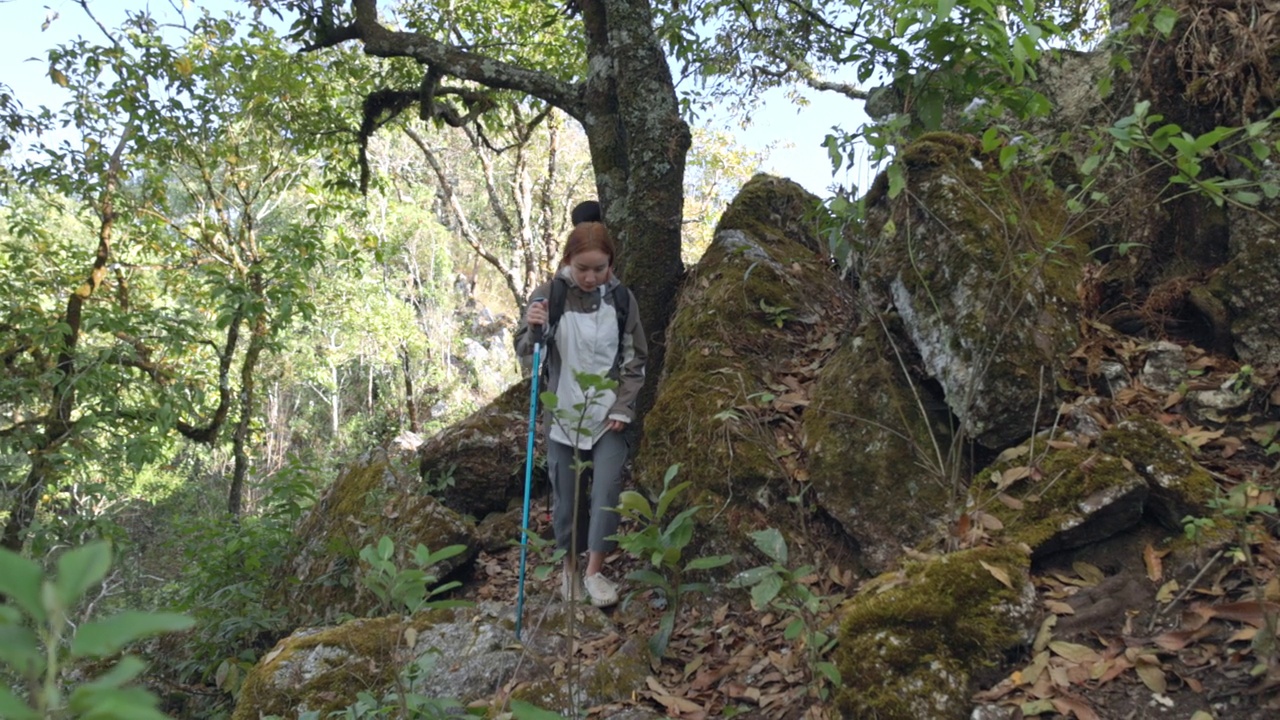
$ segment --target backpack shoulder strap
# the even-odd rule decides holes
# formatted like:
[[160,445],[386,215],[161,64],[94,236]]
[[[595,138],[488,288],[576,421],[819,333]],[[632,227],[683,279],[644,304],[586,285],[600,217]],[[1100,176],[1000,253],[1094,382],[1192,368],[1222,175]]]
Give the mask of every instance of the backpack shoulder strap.
[[612,379],[619,381],[623,362],[627,321],[631,308],[631,302],[630,293],[626,286],[620,283],[612,289],[611,293],[617,318],[618,338],[617,350],[614,362],[609,374]]
[[[553,279],[551,284],[548,308],[548,321],[547,326],[549,330],[553,330],[556,326],[559,320],[563,315],[565,306],[568,288],[568,284],[566,280],[558,276]],[[553,336],[553,332],[548,334]]]

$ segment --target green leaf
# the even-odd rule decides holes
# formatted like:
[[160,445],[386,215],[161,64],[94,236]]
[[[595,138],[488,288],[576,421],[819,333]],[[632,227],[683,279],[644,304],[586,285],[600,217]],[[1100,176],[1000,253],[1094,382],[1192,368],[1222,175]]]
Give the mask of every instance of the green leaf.
[[8,665],[22,675],[35,674],[43,669],[44,656],[41,650],[39,641],[33,630],[25,626],[10,625],[0,627],[0,661]]
[[889,181],[889,189],[888,194],[890,199],[894,199],[899,196],[906,186],[906,180],[902,165],[898,162],[894,162],[887,167],[886,171]]
[[772,567],[765,566],[761,566],[741,572],[737,575],[727,584],[731,588],[751,587],[757,584],[767,577],[772,575],[776,577],[777,573]]
[[79,628],[71,645],[72,657],[101,657],[113,654],[129,643],[147,636],[188,629],[193,625],[193,620],[183,615],[171,613],[151,613],[136,611],[125,611],[111,617],[86,623]]
[[55,587],[61,606],[68,608],[73,607],[88,589],[100,582],[110,568],[111,560],[110,544],[101,540],[68,551],[60,557],[57,564],[58,570]]
[[669,507],[687,488],[691,486],[691,481],[684,481],[672,487],[666,488],[662,493],[658,499],[658,504],[654,512],[654,519],[659,520],[664,517]]
[[157,699],[151,692],[139,687],[116,689],[89,689],[82,687],[73,691],[68,703],[69,707],[82,720],[170,720],[167,716],[156,709]]
[[699,557],[694,559],[685,567],[686,571],[695,570],[703,570],[721,567],[728,564],[734,560],[733,556],[729,555],[717,555],[719,556]]
[[125,656],[109,670],[106,673],[79,687],[85,688],[100,689],[119,688],[138,677],[146,668],[146,664],[139,658],[132,656]]
[[999,163],[1002,169],[1007,170],[1012,167],[1020,151],[1019,147],[1015,145],[1007,145],[1000,150],[999,157]]
[[394,551],[394,543],[389,537],[384,535],[380,538],[377,549],[377,553],[379,558],[385,561],[390,559]]
[[788,555],[788,549],[785,540],[779,531],[774,528],[768,528],[764,530],[753,532],[751,536],[756,546],[770,559],[783,565],[787,565]]
[[650,639],[649,643],[649,647],[655,658],[663,658],[671,636],[673,632],[674,622],[674,613],[670,611],[664,613],[660,620],[658,629]]
[[1102,159],[1100,155],[1090,155],[1082,164],[1080,170],[1081,173],[1085,175],[1091,175],[1098,167]]
[[1163,7],[1156,12],[1152,22],[1155,28],[1166,38],[1170,36],[1175,26],[1179,16],[1177,11],[1170,7]]
[[804,621],[797,617],[792,619],[792,620],[787,626],[784,631],[784,638],[788,641],[793,641],[798,638],[804,629]]
[[6,549],[0,548],[0,595],[11,597],[27,615],[38,622],[43,622],[46,618],[41,596],[42,571],[36,563]]
[[40,720],[40,715],[28,706],[10,690],[0,684],[0,716],[9,720]]
[[776,598],[782,587],[782,580],[778,575],[774,574],[764,578],[757,584],[752,587],[751,595],[753,608],[757,610],[761,610],[767,607]]
[[680,463],[676,463],[669,466],[665,472],[663,480],[664,489],[669,483],[678,474],[680,467]]
[[637,492],[628,490],[621,493],[619,497],[619,506],[624,512],[643,519],[649,520],[653,518],[653,513],[652,508],[648,500],[641,494]]
[[951,12],[955,5],[955,0],[937,0],[936,12],[937,16],[944,19],[949,17]]
[[1260,204],[1262,200],[1262,196],[1258,193],[1250,191],[1242,191],[1232,192],[1230,195],[1235,201],[1245,205],[1254,206]]
[[943,112],[943,100],[941,96],[932,92],[919,98],[916,108],[916,116],[927,131],[935,131],[941,127]]
[[626,576],[629,580],[643,584],[650,587],[660,588],[665,589],[670,587],[665,577],[651,569],[639,569],[631,572]]
[[830,662],[823,661],[816,664],[815,667],[830,683],[837,686],[841,684],[841,675],[836,665]]

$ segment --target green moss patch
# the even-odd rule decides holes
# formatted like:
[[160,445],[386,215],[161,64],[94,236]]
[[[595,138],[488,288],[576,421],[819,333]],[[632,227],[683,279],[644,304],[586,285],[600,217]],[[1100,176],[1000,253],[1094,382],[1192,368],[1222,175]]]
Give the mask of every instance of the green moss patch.
[[1027,578],[1029,562],[1025,554],[1012,548],[980,548],[909,564],[897,574],[883,577],[849,603],[841,625],[836,660],[844,682],[835,699],[844,717],[875,718],[879,720],[959,719],[968,717],[970,671],[999,663],[1004,653],[1026,641],[1034,616],[1034,595]]

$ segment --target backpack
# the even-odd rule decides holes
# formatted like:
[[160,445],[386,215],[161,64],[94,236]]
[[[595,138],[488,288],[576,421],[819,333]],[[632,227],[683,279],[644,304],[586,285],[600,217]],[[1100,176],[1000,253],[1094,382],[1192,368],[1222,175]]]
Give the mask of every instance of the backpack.
[[[628,288],[619,282],[610,292],[616,313],[619,338],[616,357],[607,377],[615,381],[620,381],[626,325],[631,306]],[[568,289],[568,281],[558,276],[552,280],[548,309],[546,344],[548,351],[554,343],[555,329],[559,320],[563,315]],[[544,374],[548,371],[544,365]]]

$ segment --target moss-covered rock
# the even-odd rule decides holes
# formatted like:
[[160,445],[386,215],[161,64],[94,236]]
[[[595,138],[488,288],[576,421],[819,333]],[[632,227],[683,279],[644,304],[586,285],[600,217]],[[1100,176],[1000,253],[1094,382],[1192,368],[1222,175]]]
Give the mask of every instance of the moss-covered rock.
[[[1256,213],[1235,209],[1229,210],[1231,260],[1219,270],[1211,287],[1215,296],[1227,306],[1231,317],[1231,333],[1235,350],[1242,361],[1256,365],[1280,366],[1280,281],[1280,230],[1265,218],[1275,219],[1280,211],[1280,201],[1269,201]],[[1280,182],[1280,174],[1274,173],[1271,182]]]
[[528,683],[546,678],[551,664],[563,650],[563,642],[531,626],[523,646],[516,637],[510,608],[492,603],[470,608],[425,611],[408,618],[399,616],[354,620],[335,627],[300,631],[278,643],[246,677],[232,720],[255,720],[272,714],[292,719],[307,711],[320,711],[320,718],[351,705],[359,692],[366,691],[378,699],[395,693],[397,676],[405,683],[405,690],[431,698],[467,704],[490,699],[508,682]]
[[794,450],[795,405],[784,411],[770,397],[787,393],[779,378],[812,375],[814,360],[835,347],[817,350],[823,337],[847,328],[852,317],[850,293],[819,251],[816,215],[820,209],[819,200],[791,181],[758,174],[747,184],[721,218],[711,246],[685,279],[668,333],[665,365],[654,406],[647,416],[635,467],[638,484],[653,494],[661,490],[664,473],[671,464],[681,463],[680,477],[693,483],[689,501],[719,510],[722,520],[715,527],[736,535],[730,546],[741,546],[747,532],[759,528],[756,516],[773,511],[776,524],[786,520],[775,511],[800,489],[780,456]]
[[491,512],[505,511],[513,499],[522,495],[527,439],[531,381],[527,379],[512,386],[490,403],[430,439],[417,451],[423,483],[437,487],[439,496],[447,506],[463,514],[481,518]]
[[1181,531],[1182,519],[1188,515],[1203,516],[1209,512],[1209,503],[1218,493],[1217,483],[1193,458],[1189,449],[1158,423],[1148,418],[1135,417],[1122,421],[1104,433],[1098,443],[1099,450],[1128,461],[1147,482],[1150,493],[1147,503],[1147,511],[1168,530]]
[[968,716],[971,705],[970,677],[974,671],[1002,662],[1004,653],[1028,641],[1035,628],[1036,596],[1028,577],[1029,560],[1023,552],[1010,548],[979,548],[908,564],[896,574],[880,577],[846,606],[835,657],[843,681],[835,700],[844,717],[886,720],[959,720]]
[[941,384],[947,403],[968,436],[993,449],[1012,444],[1052,411],[1056,377],[1068,353],[1076,346],[1079,308],[1076,292],[1087,243],[1070,233],[1064,198],[1046,179],[1002,174],[995,159],[983,152],[975,138],[947,133],[928,133],[901,152],[908,188],[894,199],[873,192],[857,262],[865,302],[871,307],[893,305],[928,375]]
[[394,561],[399,568],[414,567],[412,552],[420,543],[433,551],[452,545],[464,545],[468,550],[439,564],[430,570],[440,578],[471,562],[477,551],[474,524],[426,494],[415,476],[398,477],[383,454],[351,465],[326,489],[300,522],[295,532],[302,546],[290,562],[292,572],[268,591],[268,603],[284,609],[292,627],[332,622],[344,614],[362,617],[391,611],[359,579],[367,569],[358,557],[364,546],[376,546],[384,535],[395,543]]
[[[1011,452],[1019,459],[999,463],[979,474],[970,488],[970,505],[997,517],[1003,526],[999,540],[1031,547],[1036,558],[1098,542],[1134,526],[1142,519],[1148,493],[1147,484],[1132,468],[1119,459],[1096,450],[1081,448],[1044,448],[1044,438],[1038,438],[1038,456],[1029,466],[1026,452]],[[1029,444],[1016,449],[1029,451]]]
[[809,476],[820,504],[858,543],[862,564],[874,572],[883,572],[902,553],[902,547],[916,544],[932,531],[945,514],[951,490],[949,469],[950,429],[946,408],[937,408],[925,389],[910,385],[879,324],[872,324],[844,343],[827,359],[811,392],[811,401],[802,421],[803,446],[808,459]]

